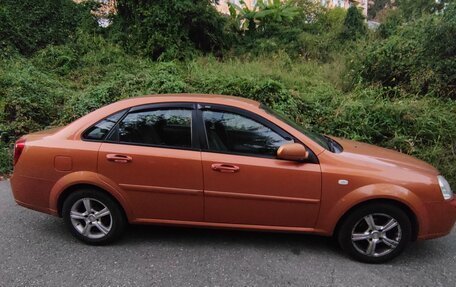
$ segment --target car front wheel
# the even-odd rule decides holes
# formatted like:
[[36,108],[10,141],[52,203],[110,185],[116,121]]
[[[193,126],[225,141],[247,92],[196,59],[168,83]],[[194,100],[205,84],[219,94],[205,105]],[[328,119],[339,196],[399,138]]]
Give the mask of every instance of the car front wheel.
[[411,223],[406,213],[400,208],[393,205],[379,203],[377,204],[370,204],[359,208],[355,210],[347,216],[340,227],[338,237],[339,244],[351,257],[362,262],[371,263],[382,263],[392,259],[400,254],[411,240]]
[[126,225],[126,221],[120,206],[112,198],[105,194],[96,190],[83,190],[74,192],[68,196],[63,205],[62,214],[65,222],[74,236],[86,243],[100,245],[110,243],[119,237],[122,233]]

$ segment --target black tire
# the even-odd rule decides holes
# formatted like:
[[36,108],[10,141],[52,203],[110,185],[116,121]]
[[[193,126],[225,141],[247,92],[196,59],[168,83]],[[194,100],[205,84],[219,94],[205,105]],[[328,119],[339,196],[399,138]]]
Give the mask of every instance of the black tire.
[[[341,248],[353,258],[364,263],[383,263],[393,259],[401,253],[411,240],[412,232],[411,221],[405,212],[400,208],[394,205],[385,203],[373,203],[358,208],[349,213],[340,226],[338,230],[337,238]],[[396,223],[398,224],[391,229],[385,228],[386,223],[391,221],[391,227]],[[370,214],[374,219],[374,229],[367,223],[371,219]],[[354,233],[358,240],[352,241],[352,233]],[[365,235],[370,238],[364,239]],[[374,249],[374,254],[370,251]],[[395,222],[390,220],[394,218]],[[363,231],[365,227],[367,231]],[[375,252],[376,248],[379,252]],[[372,248],[368,247],[375,246]]]
[[[127,222],[123,211],[120,205],[108,195],[95,189],[85,189],[75,191],[68,196],[63,203],[62,214],[65,223],[74,237],[90,245],[103,245],[111,243],[120,237],[125,229]],[[86,200],[89,199],[89,207],[91,207],[91,213],[84,215],[84,219],[80,218],[75,219],[71,217],[73,208],[73,217],[83,215],[86,209]],[[98,212],[105,208],[109,209],[109,213],[99,218],[96,217],[103,214]],[[87,225],[88,231],[86,235],[82,233]]]

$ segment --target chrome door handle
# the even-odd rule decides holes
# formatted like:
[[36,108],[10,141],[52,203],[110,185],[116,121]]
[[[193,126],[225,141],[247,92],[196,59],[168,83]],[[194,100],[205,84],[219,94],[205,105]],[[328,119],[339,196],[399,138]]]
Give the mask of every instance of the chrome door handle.
[[106,157],[107,160],[110,161],[117,163],[127,163],[132,161],[132,157],[126,155],[114,154],[107,154]]
[[229,164],[215,163],[211,165],[212,170],[224,173],[234,173],[239,171],[241,169],[237,166]]

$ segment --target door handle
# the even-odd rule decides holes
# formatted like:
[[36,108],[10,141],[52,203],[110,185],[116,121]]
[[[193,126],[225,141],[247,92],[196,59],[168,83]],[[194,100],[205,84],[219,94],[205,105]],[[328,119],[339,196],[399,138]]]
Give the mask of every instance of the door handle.
[[224,173],[234,173],[239,171],[241,169],[237,166],[229,164],[215,163],[211,165],[212,170]]
[[107,160],[110,161],[117,163],[127,163],[132,161],[132,157],[126,155],[114,154],[107,154],[106,157]]

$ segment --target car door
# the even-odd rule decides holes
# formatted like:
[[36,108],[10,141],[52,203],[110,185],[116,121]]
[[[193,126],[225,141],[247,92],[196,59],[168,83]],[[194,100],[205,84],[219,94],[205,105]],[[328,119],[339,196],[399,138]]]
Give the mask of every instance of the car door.
[[202,104],[198,112],[200,124],[204,131],[202,159],[204,182],[205,204],[205,220],[209,222],[222,223],[254,225],[301,227],[310,228],[314,227],[318,215],[321,193],[321,173],[319,165],[316,161],[307,163],[282,160],[276,158],[277,149],[283,144],[296,141],[292,136],[263,118],[253,113],[232,107],[208,105]]
[[98,170],[100,174],[115,182],[123,191],[137,219],[141,220],[154,219],[160,219],[190,221],[203,221],[203,187],[200,149],[196,147],[194,123],[195,111],[192,104],[173,104],[159,104],[135,107],[129,110],[113,129],[105,142],[101,145],[98,156]]

